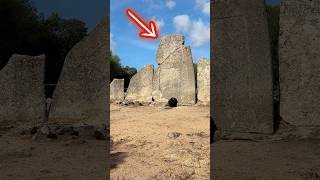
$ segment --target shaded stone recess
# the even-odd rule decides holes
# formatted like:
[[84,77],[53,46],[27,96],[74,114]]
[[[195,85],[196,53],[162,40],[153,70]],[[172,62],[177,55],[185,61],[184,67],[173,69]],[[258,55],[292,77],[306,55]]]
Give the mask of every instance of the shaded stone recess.
[[110,85],[110,100],[111,102],[116,101],[123,101],[124,99],[124,79],[113,79],[113,80]]
[[280,81],[281,92],[280,93],[280,114],[283,120],[293,125],[302,126],[309,126],[320,125],[320,42],[320,0],[283,0],[281,4],[280,13],[280,30],[279,47]]
[[241,1],[235,0],[218,0],[213,2],[213,12],[211,33],[213,49],[213,56],[214,62],[212,65],[211,81],[212,91],[211,114],[219,130],[223,131],[242,132],[269,133],[273,133],[273,118],[272,79],[272,64],[267,20],[266,16],[264,0],[245,0]]
[[0,122],[21,122],[35,124],[40,123],[44,120],[45,110],[44,76],[45,56],[43,55],[37,56],[15,55],[10,58],[8,63],[0,72]]
[[177,99],[179,104],[194,104],[196,100],[195,99],[195,78],[193,66],[191,50],[189,46],[184,46],[184,37],[180,35],[169,35],[161,38],[160,43],[158,47],[156,58],[159,66],[155,72],[155,75],[153,89],[153,93],[155,96],[155,101],[163,101],[168,100],[173,97]]
[[49,121],[55,120],[60,121],[67,121],[71,120],[82,121],[80,120],[105,121],[107,118],[107,102],[109,98],[108,89],[109,89],[106,85],[108,77],[108,69],[109,69],[107,60],[108,42],[108,32],[106,22],[102,22],[90,32],[89,35],[82,40],[73,47],[67,56],[56,88],[53,97],[53,102],[49,118]]
[[127,92],[126,99],[130,101],[136,101],[147,102],[151,102],[152,100],[153,79],[154,69],[153,65],[145,65],[140,71],[131,78]]
[[197,100],[201,103],[210,103],[210,64],[208,60],[208,59],[203,58],[205,59],[200,59],[197,65]]

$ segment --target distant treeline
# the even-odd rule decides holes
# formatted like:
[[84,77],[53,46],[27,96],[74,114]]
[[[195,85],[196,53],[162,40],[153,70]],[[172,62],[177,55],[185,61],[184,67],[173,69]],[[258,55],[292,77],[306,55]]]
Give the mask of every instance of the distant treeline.
[[84,37],[87,35],[87,29],[85,23],[76,19],[63,19],[56,13],[54,13],[50,16],[46,18],[42,15],[38,13],[32,1],[30,0],[1,0],[0,3],[0,61],[0,70],[4,67],[13,53],[33,55],[46,54],[45,84],[56,84],[66,55],[72,47]]
[[131,77],[137,73],[137,69],[132,67],[126,66],[122,66],[120,62],[120,58],[116,55],[112,55],[111,57],[110,66],[110,81],[111,83],[114,78],[119,79],[124,79],[125,83],[125,88],[128,88]]

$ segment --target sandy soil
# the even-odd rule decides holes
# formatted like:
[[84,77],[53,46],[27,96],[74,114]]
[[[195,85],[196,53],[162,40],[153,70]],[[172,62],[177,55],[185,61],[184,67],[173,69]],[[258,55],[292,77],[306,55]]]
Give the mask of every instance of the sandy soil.
[[212,146],[212,165],[211,167],[213,179],[232,180],[320,180],[320,140],[286,141],[271,141],[263,142],[241,141],[237,141],[219,141]]
[[111,118],[110,130],[112,142],[111,163],[111,179],[115,180],[120,179],[141,180],[154,179],[164,179],[168,180],[173,179],[194,179],[196,180],[209,179],[210,173],[209,118],[209,107],[191,106],[186,106],[169,109],[162,107],[152,107],[148,106],[132,107],[112,105],[110,114]]
[[21,127],[27,127],[23,124],[7,125],[0,124],[0,179],[3,180],[80,180],[105,180],[107,175],[107,171],[108,164],[106,160],[108,155],[107,142],[104,140],[96,140],[93,138],[88,138],[65,136],[58,136],[58,139],[49,139],[45,138],[37,140],[33,140],[31,135],[22,135],[16,131],[21,131]]
[[[111,105],[111,178],[115,180],[174,179],[185,180],[189,179],[193,180],[209,179],[210,175],[209,116],[209,107],[198,106],[180,107],[169,109],[162,107],[138,106],[125,106]],[[211,145],[211,179],[234,180],[320,180],[320,128],[306,130],[285,128],[273,136],[235,134],[225,137],[219,137],[217,142]],[[0,180],[67,180],[71,179],[88,180],[105,180],[107,175],[108,160],[108,152],[106,141],[89,138],[75,138],[71,136],[60,137],[53,139],[32,140],[31,135],[22,135],[17,132],[21,126],[27,126],[24,124],[0,124]],[[95,122],[95,126],[101,122]],[[312,139],[307,137],[317,137]]]

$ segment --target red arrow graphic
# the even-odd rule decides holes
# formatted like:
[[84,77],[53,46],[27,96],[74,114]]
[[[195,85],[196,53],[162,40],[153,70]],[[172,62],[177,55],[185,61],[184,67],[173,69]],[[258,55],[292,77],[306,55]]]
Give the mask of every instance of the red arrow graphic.
[[148,25],[131,9],[127,9],[126,12],[127,16],[136,24],[143,30],[139,33],[140,38],[141,37],[144,38],[153,39],[157,39],[158,37],[157,27],[154,21],[150,21]]

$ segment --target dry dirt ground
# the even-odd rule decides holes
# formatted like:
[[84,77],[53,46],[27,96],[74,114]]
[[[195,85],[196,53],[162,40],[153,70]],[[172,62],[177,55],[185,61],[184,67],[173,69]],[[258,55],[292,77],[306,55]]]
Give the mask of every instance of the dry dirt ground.
[[199,106],[183,106],[170,109],[171,108],[144,106],[125,106],[111,105],[111,110],[110,114],[111,118],[110,126],[111,140],[111,180],[158,180],[184,179],[205,180],[210,179],[210,150],[209,139],[210,141],[209,125],[210,121],[209,116],[209,107]]
[[[139,180],[150,179],[175,179],[179,180],[194,179],[210,179],[208,168],[209,166],[209,121],[209,108],[196,106],[167,109],[159,107],[130,107],[111,105],[111,132],[112,144],[111,161],[112,159],[111,179],[135,179]],[[275,135],[235,134],[224,137],[219,137],[217,141],[211,145],[211,179],[218,180],[320,180],[320,128],[299,130],[298,128],[286,127],[281,125],[281,129]],[[175,139],[171,137],[174,131],[182,134]]]
[[[125,106],[111,105],[111,150],[110,154],[111,162],[111,179],[117,180],[172,179],[182,180],[191,179],[209,179],[210,156],[209,143],[209,107],[198,106],[180,107],[169,109],[162,107],[138,106]],[[297,129],[292,132],[284,130],[272,136],[249,136],[237,135],[226,137],[219,137],[217,142],[211,145],[211,173],[212,179],[223,180],[320,180],[320,129],[304,131]],[[62,137],[58,135],[58,139],[47,139],[33,140],[31,135],[22,135],[18,132],[20,127],[25,127],[25,124],[0,123],[0,180],[106,180],[108,164],[108,149],[104,140],[97,140],[90,138],[75,138],[71,136]],[[318,137],[313,139],[307,137]]]
[[219,180],[320,180],[320,140],[280,141],[275,141],[257,142],[242,140],[225,140],[223,141],[219,141],[212,146],[212,164],[211,168],[212,172],[212,179]]
[[6,124],[0,123],[0,180],[92,180],[105,180],[107,176],[106,170],[108,166],[108,164],[106,160],[108,155],[107,142],[104,140],[97,140],[93,138],[70,136],[60,136],[56,139],[48,139],[44,137],[37,140],[33,140],[30,134],[21,135],[21,129],[29,126],[25,124]]

